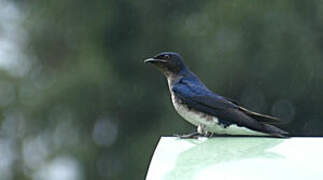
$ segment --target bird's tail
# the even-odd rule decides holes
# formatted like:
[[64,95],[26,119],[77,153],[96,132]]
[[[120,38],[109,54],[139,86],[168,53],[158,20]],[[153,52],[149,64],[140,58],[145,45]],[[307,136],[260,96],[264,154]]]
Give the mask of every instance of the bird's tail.
[[281,129],[271,125],[267,124],[263,124],[264,126],[264,131],[265,131],[269,134],[276,137],[288,137],[288,132],[285,131]]

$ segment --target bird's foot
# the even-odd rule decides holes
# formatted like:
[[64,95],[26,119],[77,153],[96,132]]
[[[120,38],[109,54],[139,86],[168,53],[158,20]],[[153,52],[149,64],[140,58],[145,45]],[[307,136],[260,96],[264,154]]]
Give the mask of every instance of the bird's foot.
[[205,137],[203,135],[197,132],[193,132],[193,133],[178,135],[180,134],[175,134],[174,136],[179,138],[182,139],[186,139],[193,138],[197,139],[199,137]]
[[200,135],[200,137],[205,137],[210,138],[208,137],[213,137],[214,133],[212,132],[210,132],[206,130],[206,126],[204,124],[200,124],[197,128],[197,131]]
[[204,134],[204,138],[205,137],[209,138],[214,136],[214,133],[212,132],[207,132]]

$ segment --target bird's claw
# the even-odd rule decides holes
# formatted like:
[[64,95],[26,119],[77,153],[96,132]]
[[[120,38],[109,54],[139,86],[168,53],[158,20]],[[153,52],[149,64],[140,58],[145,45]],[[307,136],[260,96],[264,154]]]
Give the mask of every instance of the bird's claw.
[[182,139],[188,139],[192,138],[196,139],[200,137],[205,137],[209,138],[214,136],[214,133],[209,132],[205,133],[202,133],[202,134],[198,132],[192,132],[194,133],[185,134],[179,135],[181,134],[174,134],[175,137]]
[[184,134],[180,135],[178,134],[174,134],[174,136],[179,138],[182,139],[188,139],[192,138],[197,139],[198,137],[202,137],[202,135],[201,134],[197,132],[195,132],[188,134]]
[[214,136],[214,133],[212,132],[208,132],[204,134],[204,138],[205,137],[209,138]]

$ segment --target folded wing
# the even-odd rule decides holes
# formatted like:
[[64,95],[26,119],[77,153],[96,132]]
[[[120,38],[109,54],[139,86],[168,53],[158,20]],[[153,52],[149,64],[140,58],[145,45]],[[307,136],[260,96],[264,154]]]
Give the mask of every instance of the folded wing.
[[240,126],[244,126],[254,130],[261,131],[268,131],[268,133],[277,134],[286,134],[286,132],[268,124],[269,123],[277,122],[278,118],[273,117],[254,112],[240,106],[236,103],[232,102],[221,96],[215,94],[206,88],[203,84],[199,85],[198,83],[192,83],[189,81],[182,80],[175,84],[172,89],[176,96],[184,103],[191,108],[212,115],[230,122],[231,123],[236,124]]

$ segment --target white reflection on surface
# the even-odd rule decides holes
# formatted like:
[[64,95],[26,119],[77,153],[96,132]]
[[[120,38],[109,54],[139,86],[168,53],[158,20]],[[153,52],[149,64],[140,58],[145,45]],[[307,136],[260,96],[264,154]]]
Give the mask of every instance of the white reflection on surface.
[[267,150],[281,155],[285,158],[270,158],[260,157],[235,161],[229,161],[211,166],[201,171],[193,178],[194,180],[203,179],[207,177],[217,177],[217,179],[234,179],[241,180],[245,179],[252,180],[264,179],[262,180],[281,179],[300,179],[298,180],[307,179],[321,179],[322,177],[321,157],[318,157],[321,153],[323,149],[323,142],[318,138],[295,138],[286,140],[282,143]]
[[201,139],[197,140],[181,140],[170,137],[165,137],[160,140],[151,162],[148,173],[147,179],[174,179],[178,180],[183,179],[187,180],[210,179],[219,179],[241,180],[246,179],[251,180],[266,179],[322,179],[322,170],[321,163],[323,160],[321,153],[323,150],[323,138],[290,138],[286,139],[272,138],[258,138],[254,137],[242,138],[234,137],[218,138],[213,138],[205,140]]

